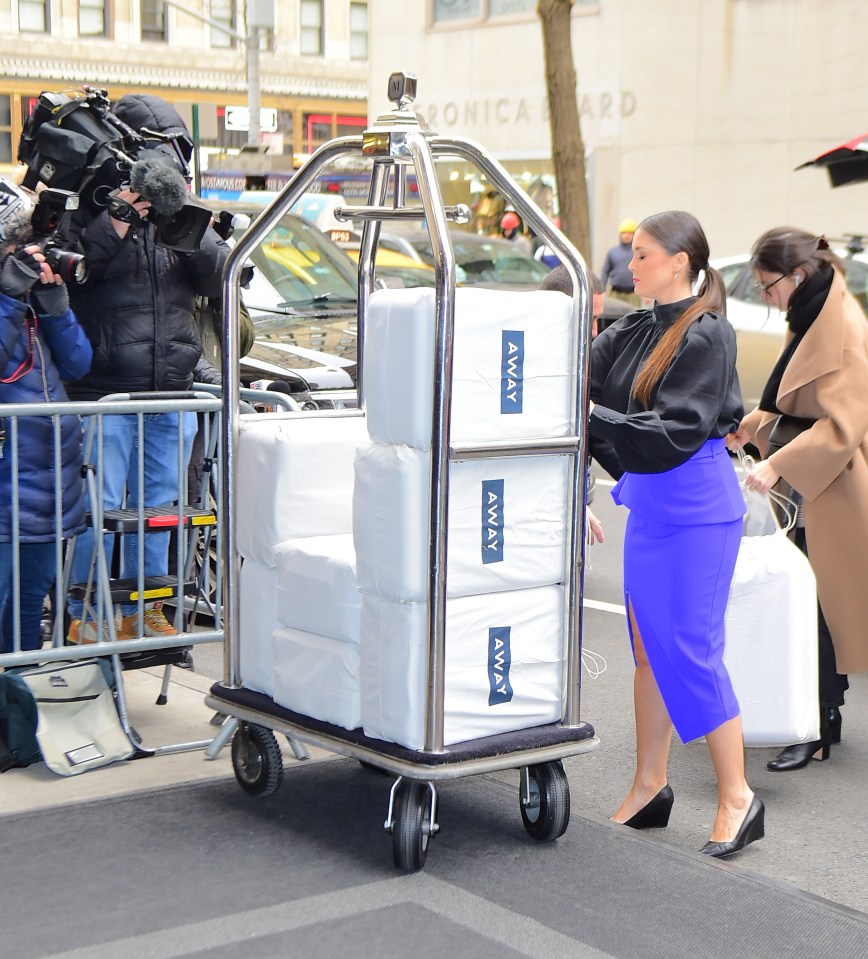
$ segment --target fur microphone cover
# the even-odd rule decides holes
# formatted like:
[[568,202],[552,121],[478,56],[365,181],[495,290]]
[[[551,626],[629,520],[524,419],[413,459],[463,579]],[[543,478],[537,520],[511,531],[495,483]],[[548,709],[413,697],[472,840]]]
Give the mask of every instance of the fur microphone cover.
[[132,164],[130,175],[130,189],[149,202],[158,214],[169,217],[174,215],[180,211],[187,199],[187,186],[183,175],[171,165],[171,159],[163,159],[157,156],[143,156]]

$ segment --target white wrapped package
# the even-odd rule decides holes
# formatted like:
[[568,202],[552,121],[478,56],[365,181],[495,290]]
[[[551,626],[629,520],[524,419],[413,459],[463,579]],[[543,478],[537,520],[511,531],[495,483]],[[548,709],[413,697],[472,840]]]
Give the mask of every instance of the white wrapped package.
[[237,547],[241,555],[269,566],[275,566],[273,550],[276,545],[292,538],[352,532],[351,503],[353,480],[353,459],[357,448],[369,442],[363,419],[357,416],[331,416],[301,417],[291,412],[240,416],[237,454]]
[[771,535],[746,536],[742,538],[730,592],[725,621],[726,641],[724,660],[740,707],[745,746],[781,746],[819,739],[818,663],[816,580],[808,559],[780,530]]
[[250,559],[243,561],[239,577],[239,620],[240,668],[242,685],[246,688],[273,696],[274,680],[271,635],[280,626],[277,616],[278,583],[276,570]]
[[[446,622],[444,744],[451,744],[554,722],[561,716],[563,661],[562,587],[554,586],[451,599],[447,601]],[[425,604],[392,603],[376,595],[362,594],[361,643],[362,724],[366,735],[417,749],[424,747],[424,692],[427,637]]]
[[274,670],[274,700],[277,704],[301,714],[349,729],[360,727],[359,650],[357,646],[306,632],[283,627],[275,630],[271,638],[273,648]]
[[338,640],[358,644],[360,624],[360,598],[356,583],[355,554],[352,534],[343,534],[289,540],[275,548],[278,583],[277,617],[282,625]]
[[[564,581],[569,457],[542,456],[463,461],[450,465],[447,586],[449,597],[556,584]],[[358,451],[355,467],[356,477],[353,501],[353,522],[359,588],[397,602],[422,602],[426,601],[429,563],[430,454],[406,447],[374,443]]]
[[[512,291],[460,288],[455,291],[451,442],[564,436],[574,428],[571,420],[572,300],[555,291]],[[385,444],[402,444],[426,451],[431,446],[435,349],[435,291],[431,288],[377,290],[370,298],[364,345],[367,425],[371,438]]]

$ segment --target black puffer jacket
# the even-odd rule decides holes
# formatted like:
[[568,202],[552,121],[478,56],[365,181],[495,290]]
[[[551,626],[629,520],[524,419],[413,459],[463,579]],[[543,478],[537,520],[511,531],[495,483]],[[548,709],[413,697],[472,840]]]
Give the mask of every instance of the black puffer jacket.
[[[82,209],[74,228],[91,270],[86,285],[69,289],[71,304],[94,349],[90,373],[83,379],[66,385],[71,399],[97,399],[109,393],[184,390],[191,386],[193,370],[201,354],[201,341],[194,313],[196,294],[220,297],[223,265],[230,248],[209,228],[198,250],[186,255],[155,245],[152,225],[131,226],[124,239],[118,236],[106,211],[93,216]],[[185,128],[176,110],[160,98],[148,94],[120,98],[114,112],[132,127],[171,132]]]
[[155,245],[153,227],[131,227],[123,240],[117,235],[106,212],[101,213],[80,233],[80,242],[91,269],[86,285],[69,289],[72,306],[94,349],[91,372],[83,379],[67,385],[71,399],[97,399],[111,392],[138,392],[188,389],[192,381],[192,372],[201,354],[201,342],[194,313],[195,295],[220,296],[222,268],[229,249],[213,230],[207,230],[198,251],[185,255]]

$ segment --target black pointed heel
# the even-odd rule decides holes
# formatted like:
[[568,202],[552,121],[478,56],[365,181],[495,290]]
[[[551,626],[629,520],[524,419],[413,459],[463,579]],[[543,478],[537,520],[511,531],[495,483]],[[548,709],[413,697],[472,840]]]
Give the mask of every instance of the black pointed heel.
[[674,792],[668,783],[641,809],[623,824],[634,829],[665,828],[668,824],[674,801]]
[[764,804],[755,794],[746,815],[733,840],[726,842],[708,842],[700,849],[700,853],[716,858],[725,858],[743,850],[747,845],[764,837]]
[[827,716],[827,722],[830,732],[830,744],[840,744],[841,740],[842,718],[839,707],[835,706],[833,707],[828,707],[826,712]]

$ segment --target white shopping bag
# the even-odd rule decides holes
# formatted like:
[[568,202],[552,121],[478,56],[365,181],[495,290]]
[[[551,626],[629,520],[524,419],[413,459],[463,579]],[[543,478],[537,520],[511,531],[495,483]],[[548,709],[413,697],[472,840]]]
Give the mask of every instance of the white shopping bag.
[[770,535],[744,536],[741,542],[726,613],[726,650],[724,658],[741,710],[745,744],[749,746],[782,746],[819,739],[817,599],[815,578],[807,558],[788,538],[785,531],[779,530]]

